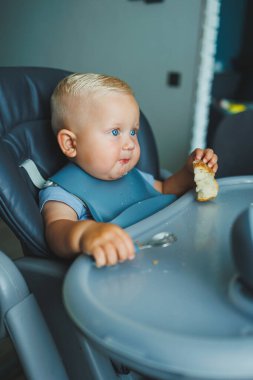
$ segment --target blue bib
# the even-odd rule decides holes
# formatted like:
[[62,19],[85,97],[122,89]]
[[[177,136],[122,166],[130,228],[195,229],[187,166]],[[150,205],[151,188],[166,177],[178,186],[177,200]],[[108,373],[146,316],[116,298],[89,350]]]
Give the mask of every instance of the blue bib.
[[109,222],[117,224],[124,228],[133,224],[151,215],[165,207],[176,199],[176,195],[164,195],[155,190],[142,176],[137,169],[133,169],[126,175],[117,180],[107,181],[98,179],[88,174],[79,167],[73,163],[69,163],[49,179],[79,198],[86,204],[94,220],[101,222]]

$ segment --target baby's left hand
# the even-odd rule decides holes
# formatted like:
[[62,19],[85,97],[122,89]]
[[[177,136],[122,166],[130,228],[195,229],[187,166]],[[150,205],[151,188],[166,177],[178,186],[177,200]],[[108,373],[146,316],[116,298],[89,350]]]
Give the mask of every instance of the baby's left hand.
[[214,152],[213,150],[209,148],[205,149],[196,148],[190,155],[187,161],[187,166],[189,171],[193,172],[193,161],[198,160],[200,160],[207,164],[209,168],[211,168],[214,173],[216,173],[218,169],[218,163],[217,165],[218,157]]

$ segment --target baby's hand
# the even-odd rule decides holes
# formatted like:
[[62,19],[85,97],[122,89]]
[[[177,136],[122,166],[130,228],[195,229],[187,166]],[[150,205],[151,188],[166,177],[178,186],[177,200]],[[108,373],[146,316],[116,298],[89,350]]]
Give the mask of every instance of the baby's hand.
[[91,222],[83,235],[80,240],[81,251],[85,252],[94,257],[97,267],[108,266],[118,264],[116,263],[121,262],[134,259],[135,253],[134,245],[131,238],[123,229],[116,225],[108,223]]
[[189,169],[192,173],[193,171],[193,161],[198,160],[200,160],[204,162],[210,168],[211,168],[214,173],[216,173],[218,168],[218,163],[217,165],[218,158],[217,156],[212,149],[206,148],[208,149],[203,149],[197,148],[192,152],[187,161],[188,171]]

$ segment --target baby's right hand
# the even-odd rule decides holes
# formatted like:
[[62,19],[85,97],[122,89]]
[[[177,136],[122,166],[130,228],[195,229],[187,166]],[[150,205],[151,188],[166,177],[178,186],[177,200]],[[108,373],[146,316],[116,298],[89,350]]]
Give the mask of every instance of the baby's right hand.
[[85,231],[82,235],[80,239],[80,245],[81,251],[86,253],[94,257],[97,267],[108,266],[118,264],[116,263],[121,262],[134,259],[135,255],[135,251],[133,242],[131,238],[123,229],[116,225],[108,223],[101,223],[90,221],[89,225],[86,225]]

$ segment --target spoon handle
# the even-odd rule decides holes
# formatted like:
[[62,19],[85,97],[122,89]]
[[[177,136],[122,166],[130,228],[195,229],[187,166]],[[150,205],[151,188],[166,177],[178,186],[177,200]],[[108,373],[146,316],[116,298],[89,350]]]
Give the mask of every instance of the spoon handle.
[[135,242],[134,241],[134,245],[135,251],[136,253],[140,251],[140,249],[139,245]]
[[153,247],[149,244],[143,244],[143,245],[139,243],[135,242],[134,241],[135,252],[139,252],[139,251],[144,249],[146,248],[150,248]]

